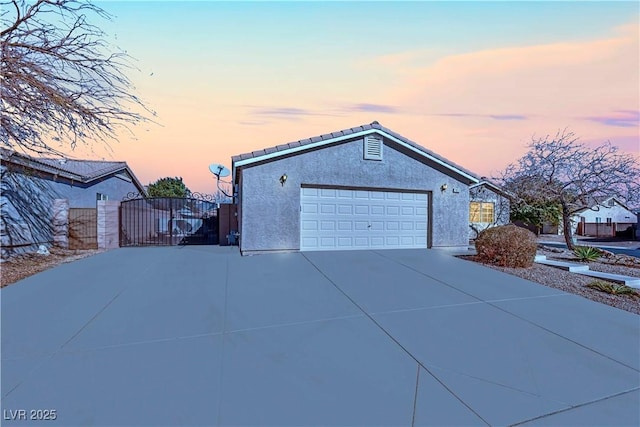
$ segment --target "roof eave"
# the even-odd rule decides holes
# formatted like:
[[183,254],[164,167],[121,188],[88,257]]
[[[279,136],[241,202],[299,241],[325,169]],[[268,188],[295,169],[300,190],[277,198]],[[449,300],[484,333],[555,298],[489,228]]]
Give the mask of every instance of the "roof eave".
[[373,128],[315,142],[290,148],[283,150],[234,162],[232,162],[232,167],[235,177],[235,168],[242,167],[254,163],[260,162],[286,156],[295,153],[319,147],[333,143],[368,135],[373,133],[377,133],[424,157],[467,179],[472,182],[478,183],[479,179],[468,173],[434,156],[433,156],[380,129]]

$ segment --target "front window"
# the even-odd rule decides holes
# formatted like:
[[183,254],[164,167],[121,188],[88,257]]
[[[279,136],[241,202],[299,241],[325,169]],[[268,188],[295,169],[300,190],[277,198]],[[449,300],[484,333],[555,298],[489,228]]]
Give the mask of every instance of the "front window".
[[494,203],[490,202],[470,202],[470,216],[469,221],[472,223],[494,223]]

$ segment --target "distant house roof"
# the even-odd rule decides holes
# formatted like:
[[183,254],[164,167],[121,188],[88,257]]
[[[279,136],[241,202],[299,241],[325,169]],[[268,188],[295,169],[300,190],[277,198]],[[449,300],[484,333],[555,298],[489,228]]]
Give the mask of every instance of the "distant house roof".
[[232,161],[234,172],[236,168],[258,162],[266,161],[280,157],[361,136],[377,133],[442,166],[447,169],[460,175],[472,182],[478,182],[479,178],[472,172],[393,131],[380,125],[376,120],[372,123],[300,140],[244,154],[233,156]]
[[0,148],[0,156],[3,163],[10,163],[41,172],[65,178],[76,182],[89,183],[111,175],[123,172],[127,172],[136,187],[140,190],[141,194],[146,194],[145,188],[139,181],[126,162],[114,161],[75,160],[60,158],[33,157],[18,153],[4,148]]
[[632,210],[614,196],[611,196],[606,198],[598,200],[594,198],[588,198],[587,203],[588,201],[589,207],[582,209],[576,213],[584,212],[590,209],[592,209],[598,206],[605,206],[611,200],[615,200],[615,202],[627,210],[631,212]]

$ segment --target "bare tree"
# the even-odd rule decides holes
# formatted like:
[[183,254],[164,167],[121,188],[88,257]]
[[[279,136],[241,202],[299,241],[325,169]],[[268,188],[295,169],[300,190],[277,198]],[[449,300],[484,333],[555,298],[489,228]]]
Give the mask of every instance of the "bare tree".
[[131,58],[123,51],[114,52],[102,30],[88,21],[88,15],[109,19],[110,15],[101,8],[83,0],[0,0],[1,48],[2,53],[0,95],[2,105],[0,139],[2,146],[33,153],[61,153],[51,146],[57,141],[75,148],[78,142],[88,143],[93,140],[108,145],[116,136],[117,130],[148,119],[148,113],[154,114],[132,93],[133,87],[125,72],[132,69]]
[[519,186],[510,188],[512,192],[519,193],[521,200],[536,200],[542,203],[557,203],[560,207],[564,235],[568,249],[573,249],[571,217],[578,212],[602,203],[606,198],[613,196],[626,203],[634,203],[640,200],[640,167],[637,159],[634,155],[618,153],[618,148],[607,142],[595,148],[590,148],[579,142],[579,138],[566,130],[557,133],[554,137],[534,138],[528,145],[529,151],[514,164],[509,165],[502,174],[501,181],[508,187],[509,182],[521,182]]

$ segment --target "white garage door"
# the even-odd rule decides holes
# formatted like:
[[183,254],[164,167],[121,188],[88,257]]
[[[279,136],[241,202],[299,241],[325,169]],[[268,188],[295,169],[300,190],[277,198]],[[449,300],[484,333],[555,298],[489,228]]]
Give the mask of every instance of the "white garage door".
[[416,193],[356,190],[322,188],[301,188],[301,225],[300,250],[337,250],[403,248],[427,248],[427,194]]

